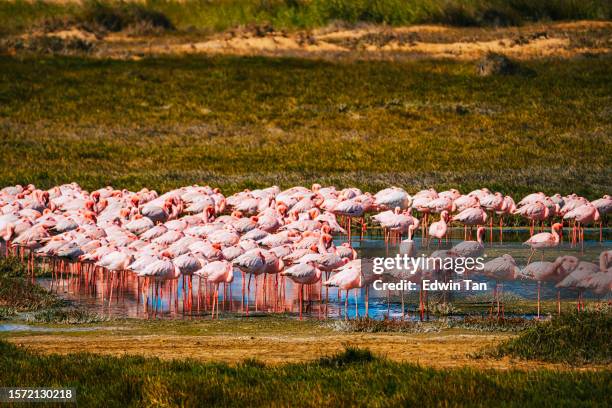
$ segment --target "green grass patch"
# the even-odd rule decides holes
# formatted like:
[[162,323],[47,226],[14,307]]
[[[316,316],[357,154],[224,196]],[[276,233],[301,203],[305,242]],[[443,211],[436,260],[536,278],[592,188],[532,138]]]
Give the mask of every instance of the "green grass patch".
[[22,320],[28,323],[77,324],[105,322],[110,319],[69,304],[58,296],[42,287],[31,282],[30,277],[25,275],[25,264],[16,257],[0,257],[0,320]]
[[591,372],[535,370],[527,372],[519,371],[481,371],[469,369],[439,370],[424,368],[410,364],[392,362],[373,356],[368,350],[348,349],[342,353],[309,363],[267,366],[255,360],[249,360],[235,366],[186,360],[168,361],[133,356],[113,357],[82,353],[63,356],[34,354],[0,341],[0,381],[6,385],[33,386],[71,386],[77,388],[77,400],[80,405],[93,406],[243,406],[247,401],[250,406],[356,406],[438,405],[503,406],[548,405],[576,406],[585,404],[606,406],[610,402],[609,387],[612,376],[609,371]]
[[535,75],[478,76],[474,63],[446,61],[389,62],[385,61],[329,62],[295,59],[216,57],[192,57],[115,61],[80,58],[0,58],[0,136],[3,146],[3,159],[0,163],[0,185],[32,183],[44,188],[75,180],[89,190],[110,184],[118,188],[139,189],[146,186],[161,191],[195,183],[216,185],[230,193],[244,189],[278,184],[283,187],[318,182],[343,187],[353,185],[372,191],[397,184],[412,191],[425,187],[471,189],[484,186],[515,195],[536,191],[582,194],[594,198],[612,190],[612,115],[611,58],[524,62]]
[[421,23],[437,23],[464,26],[483,26],[516,25],[531,21],[585,19],[611,19],[612,7],[606,0],[541,0],[536,2],[524,0],[447,0],[443,1],[427,0],[255,0],[194,0],[187,2],[175,0],[146,0],[138,3],[108,0],[87,0],[83,2],[53,2],[18,0],[0,2],[0,26],[6,32],[14,32],[52,21],[69,21],[77,23],[97,23],[112,31],[144,24],[163,28],[176,27],[182,30],[218,31],[241,25],[262,24],[271,24],[278,29],[291,30],[312,28],[339,22],[346,24],[369,23],[396,25],[405,25]]
[[500,345],[493,354],[497,356],[511,356],[526,359],[568,363],[572,364],[599,363],[606,364],[612,362],[612,349],[611,345],[612,333],[612,314],[608,312],[575,312],[563,314],[549,321],[538,324],[526,330],[517,337],[509,340]]
[[4,258],[0,258],[0,308],[4,308],[5,312],[0,315],[0,317],[9,317],[13,316],[18,312],[35,311],[60,306],[64,303],[57,297],[36,284],[31,283],[31,281],[24,276],[24,264],[14,257]]

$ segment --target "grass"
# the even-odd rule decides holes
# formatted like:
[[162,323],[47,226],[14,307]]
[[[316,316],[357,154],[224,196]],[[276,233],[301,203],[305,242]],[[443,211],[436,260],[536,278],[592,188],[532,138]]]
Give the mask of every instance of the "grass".
[[89,406],[241,406],[248,400],[250,406],[345,406],[448,405],[488,406],[502,404],[506,406],[551,406],[555,405],[574,406],[610,404],[609,384],[612,379],[610,371],[592,372],[561,372],[545,370],[529,371],[479,371],[468,369],[436,370],[403,363],[394,363],[374,356],[367,350],[354,349],[310,363],[269,366],[251,359],[235,366],[186,360],[162,361],[157,359],[127,356],[118,358],[82,353],[63,356],[34,354],[0,341],[0,383],[7,385],[32,386],[76,386],[78,404]]
[[81,309],[77,306],[69,304],[53,293],[36,284],[32,283],[29,278],[25,276],[25,264],[15,257],[0,257],[0,320],[23,320],[29,323],[78,324],[103,322],[109,319]]
[[612,362],[612,351],[610,347],[610,340],[612,336],[612,314],[604,312],[565,313],[564,314],[549,321],[534,326],[526,330],[517,337],[502,343],[493,354],[497,356],[503,356],[507,355],[515,357],[553,362],[560,362],[572,364],[599,363],[606,364]]
[[413,0],[409,1],[393,0],[197,0],[186,3],[178,0],[147,0],[138,3],[107,0],[90,0],[82,2],[54,2],[13,0],[0,3],[0,25],[4,32],[15,32],[56,21],[68,21],[80,24],[111,22],[112,27],[119,30],[128,26],[148,25],[152,22],[163,22],[162,28],[176,27],[183,31],[219,31],[241,25],[258,24],[272,24],[276,29],[290,30],[314,28],[337,22],[348,24],[363,23],[379,23],[393,25],[404,25],[420,23],[436,23],[466,26],[516,25],[531,21],[583,19],[611,19],[612,8],[609,2],[602,0],[542,0],[535,2],[524,0]]
[[28,312],[63,306],[63,302],[57,297],[36,284],[32,284],[30,280],[25,278],[23,272],[24,268],[24,264],[14,257],[8,258],[0,258],[0,308],[5,308],[4,317],[9,317],[13,316],[18,312]]
[[371,190],[399,184],[412,192],[422,187],[458,188],[464,191],[483,186],[517,195],[537,191],[584,194],[592,198],[609,192],[612,186],[611,86],[611,58],[534,61],[523,63],[536,74],[478,77],[473,63],[445,61],[387,62],[383,61],[331,62],[276,58],[193,57],[114,61],[83,58],[24,58],[0,57],[0,135],[3,145],[3,159],[0,163],[0,185],[32,183],[45,188],[75,180],[89,190],[110,184],[118,188],[139,189],[144,186],[162,191],[195,183],[217,185],[229,193],[248,188],[278,184],[283,187],[316,181],[341,187],[352,185]]

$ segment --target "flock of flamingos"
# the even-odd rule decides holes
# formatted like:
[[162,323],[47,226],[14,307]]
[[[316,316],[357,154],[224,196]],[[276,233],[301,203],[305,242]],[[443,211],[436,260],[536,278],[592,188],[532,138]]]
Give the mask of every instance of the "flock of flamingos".
[[[73,182],[43,191],[32,185],[6,187],[0,190],[0,239],[3,255],[18,255],[26,261],[33,280],[35,270],[45,269],[57,283],[67,277],[87,286],[103,281],[109,301],[130,281],[136,282],[143,306],[156,309],[159,298],[177,302],[182,289],[183,310],[204,309],[219,317],[220,296],[224,303],[236,273],[242,276],[242,314],[251,311],[286,312],[285,279],[290,279],[299,289],[299,318],[305,298],[328,303],[330,287],[337,287],[339,297],[343,291],[346,313],[350,290],[366,289],[376,277],[362,271],[362,264],[351,242],[363,235],[369,225],[365,218],[381,226],[386,243],[399,246],[400,253],[414,255],[416,250],[412,235],[418,230],[429,247],[446,238],[452,224],[464,227],[464,241],[449,249],[436,251],[429,257],[477,257],[483,254],[486,239],[494,241],[494,224],[499,231],[498,241],[503,240],[503,217],[521,217],[529,222],[531,238],[524,243],[533,249],[527,263],[522,269],[509,254],[487,261],[481,271],[473,271],[500,282],[522,278],[538,281],[538,315],[540,282],[554,282],[557,287],[578,290],[578,309],[583,307],[582,294],[585,289],[603,297],[612,290],[612,250],[602,251],[598,264],[567,255],[550,262],[531,260],[536,251],[559,246],[566,228],[570,245],[579,246],[583,240],[585,226],[600,227],[600,237],[608,213],[612,212],[612,198],[608,196],[592,201],[574,194],[548,196],[540,192],[528,195],[517,203],[509,196],[483,188],[464,195],[454,189],[440,192],[430,189],[411,195],[401,188],[390,187],[373,194],[354,188],[337,189],[314,184],[311,188],[295,187],[282,191],[277,187],[244,191],[226,197],[216,188],[194,185],[173,190],[161,195],[148,189],[135,192],[107,187],[89,193]],[[391,272],[383,279],[443,279],[449,271],[436,267],[412,271],[407,277]],[[331,236],[346,234],[347,241],[337,246]],[[255,301],[250,300],[253,285]]]

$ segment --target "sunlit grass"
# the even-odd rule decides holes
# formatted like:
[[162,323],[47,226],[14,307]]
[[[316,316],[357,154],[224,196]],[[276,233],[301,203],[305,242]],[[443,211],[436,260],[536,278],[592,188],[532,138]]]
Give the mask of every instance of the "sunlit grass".
[[71,386],[76,388],[78,404],[89,406],[131,406],[158,405],[181,406],[243,406],[247,400],[250,406],[325,406],[366,405],[370,406],[409,405],[452,405],[489,406],[495,405],[516,406],[550,404],[574,406],[589,401],[595,405],[609,402],[609,384],[612,379],[610,372],[561,372],[545,370],[529,371],[482,371],[467,369],[440,370],[424,368],[410,364],[391,362],[374,356],[367,350],[354,349],[310,363],[267,366],[256,360],[247,360],[235,366],[191,361],[162,361],[157,359],[127,356],[119,358],[82,353],[63,356],[34,354],[0,341],[0,380],[3,384],[25,386]]
[[552,362],[561,362],[573,364],[594,363],[612,363],[612,349],[609,342],[612,337],[612,314],[608,312],[575,312],[573,313],[565,313],[546,322],[532,326],[517,337],[509,340],[499,345],[493,355],[500,356],[510,356],[533,360],[540,360]]
[[145,187],[163,190],[192,183],[218,185],[228,192],[274,184],[284,186],[317,182],[342,187],[352,185],[372,190],[398,184],[411,191],[424,187],[471,189],[484,186],[507,193],[519,194],[536,191],[586,194],[591,197],[609,193],[612,167],[611,115],[610,59],[526,62],[536,75],[478,77],[472,63],[443,61],[335,63],[294,59],[207,57],[162,58],[137,61],[113,61],[76,58],[17,59],[3,56],[0,60],[0,132],[3,148],[0,164],[0,185],[31,182],[43,187],[75,181],[90,189],[110,184],[118,188],[138,189]]
[[421,23],[438,23],[465,26],[514,25],[532,21],[547,20],[592,19],[610,19],[612,11],[611,3],[601,0],[542,0],[538,1],[512,0],[448,0],[444,1],[426,0],[254,0],[192,0],[188,2],[176,0],[147,0],[139,2],[129,1],[125,2],[109,0],[76,2],[53,2],[18,0],[0,1],[0,32],[13,32],[26,29],[55,20],[89,24],[98,15],[108,16],[108,12],[112,7],[120,14],[125,15],[124,11],[153,12],[164,16],[181,31],[218,31],[241,25],[256,24],[271,24],[278,29],[291,30],[317,27],[337,22],[352,24],[363,22],[402,25]]

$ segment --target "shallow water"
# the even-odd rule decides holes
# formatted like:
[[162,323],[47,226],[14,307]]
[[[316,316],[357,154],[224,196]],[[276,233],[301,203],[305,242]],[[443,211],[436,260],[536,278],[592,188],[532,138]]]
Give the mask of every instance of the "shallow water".
[[[174,283],[168,282],[156,288],[152,285],[146,289],[143,280],[139,281],[133,276],[126,274],[120,279],[115,278],[111,298],[109,277],[98,272],[95,279],[90,279],[91,284],[87,284],[86,277],[65,279],[53,281],[48,278],[39,278],[39,283],[66,298],[75,301],[95,313],[119,317],[159,318],[210,317],[215,289],[193,277],[190,297],[188,282],[181,279]],[[242,298],[243,275],[237,272],[231,285],[218,288],[219,309],[221,313],[244,313],[247,303],[250,316],[263,313],[288,313],[297,314],[299,309],[299,287],[287,279],[272,275],[251,278],[249,297]],[[327,289],[319,284],[304,288],[304,314],[313,317],[344,317],[345,313],[350,317],[365,315],[365,289],[349,292],[348,307],[345,311],[346,294],[334,288]],[[597,263],[600,252],[612,248],[611,234],[609,228],[603,233],[604,241],[599,243],[599,230],[587,230],[583,247],[574,248],[566,241],[557,248],[534,256],[532,261],[546,260],[551,261],[561,255],[574,255],[583,260]],[[531,250],[521,243],[529,238],[529,228],[504,231],[504,243],[499,243],[499,230],[493,229],[494,243],[489,243],[489,230],[486,235],[485,261],[507,253],[513,256],[520,268],[526,264]],[[400,317],[402,312],[400,291],[378,291],[370,286],[368,316],[373,318]],[[496,286],[495,282],[483,277],[468,275],[470,280],[487,283],[487,290],[478,292],[468,291],[453,292],[448,294],[439,291],[427,293],[430,302],[440,301],[443,297],[450,302],[472,296],[475,302],[482,302],[482,313],[488,313],[491,297]],[[398,245],[386,244],[380,235],[369,234],[362,239],[358,236],[352,237],[352,244],[362,258],[383,257],[394,257],[398,252]],[[532,281],[511,281],[503,283],[503,294],[534,300],[537,296],[537,283]],[[418,319],[419,290],[403,292],[407,318]],[[558,295],[553,283],[542,282],[540,294],[542,300],[554,300]],[[414,238],[418,250],[416,255],[429,254],[438,248],[437,242],[431,242],[429,247],[419,236]],[[464,229],[454,229],[448,242],[443,242],[440,248],[447,249],[463,240]],[[560,290],[560,298],[576,300],[577,292],[572,290]],[[337,237],[334,241],[338,245],[346,241],[346,237]],[[585,293],[586,298],[595,298],[591,293]]]

